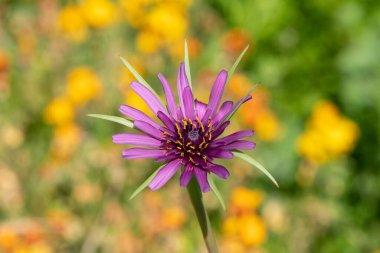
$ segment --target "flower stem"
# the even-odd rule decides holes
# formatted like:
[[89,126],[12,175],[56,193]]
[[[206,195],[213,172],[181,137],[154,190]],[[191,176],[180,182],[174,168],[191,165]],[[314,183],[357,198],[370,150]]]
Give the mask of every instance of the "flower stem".
[[207,248],[209,253],[218,253],[218,249],[216,241],[214,236],[209,218],[206,210],[203,204],[202,198],[202,194],[200,190],[199,186],[197,182],[194,178],[192,178],[187,188],[191,201],[192,204],[196,213],[197,218],[202,231],[203,237]]

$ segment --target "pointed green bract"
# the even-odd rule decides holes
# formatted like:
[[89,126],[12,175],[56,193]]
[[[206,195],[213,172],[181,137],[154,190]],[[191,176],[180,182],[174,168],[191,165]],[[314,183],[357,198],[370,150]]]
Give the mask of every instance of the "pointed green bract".
[[160,100],[162,102],[161,98],[160,97],[154,90],[145,80],[132,66],[126,59],[120,56],[120,58],[124,64],[137,80],[139,82],[147,88],[157,96]]
[[129,199],[130,200],[131,200],[135,197],[143,190],[146,188],[156,175],[158,172],[164,165],[162,165],[143,182],[132,194]]
[[120,117],[107,115],[97,114],[88,114],[88,116],[105,120],[115,122],[121,124],[130,128],[133,128],[134,126],[133,122],[130,121],[124,118]]
[[232,152],[235,156],[240,158],[244,160],[257,168],[261,171],[278,187],[279,187],[278,183],[277,182],[271,174],[258,162],[254,159],[248,155],[244,153],[237,151],[232,151]]
[[185,72],[188,79],[190,88],[192,89],[192,84],[190,70],[189,56],[188,49],[188,45],[186,39],[185,42],[184,48],[185,52],[184,54],[185,66]]
[[248,44],[236,60],[232,67],[228,72],[228,75],[226,84],[228,84],[235,71],[236,68],[240,62],[242,58],[248,49],[249,47],[249,46]]
[[223,199],[221,194],[219,190],[215,184],[213,178],[210,176],[208,179],[211,188],[214,193],[219,201],[224,211],[225,209],[226,211],[226,207]]
[[[227,121],[233,116],[243,103],[241,103],[238,107],[234,108],[234,109],[230,114],[224,121],[224,122]],[[247,96],[252,93],[254,89],[255,89],[257,85],[254,85],[249,91],[247,95]]]

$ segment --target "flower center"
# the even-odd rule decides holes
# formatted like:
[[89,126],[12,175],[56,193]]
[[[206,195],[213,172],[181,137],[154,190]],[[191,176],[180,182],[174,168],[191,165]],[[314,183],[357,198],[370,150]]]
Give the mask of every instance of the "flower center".
[[198,140],[199,136],[199,134],[197,130],[196,129],[192,129],[189,133],[188,131],[188,137],[191,141],[195,141]]
[[166,132],[164,134],[166,137],[166,141],[162,143],[162,148],[168,151],[166,155],[167,156],[177,157],[182,159],[184,163],[191,163],[197,166],[205,166],[207,161],[207,153],[206,151],[209,144],[212,139],[213,125],[210,117],[204,124],[197,116],[196,119],[192,120],[188,118],[181,120],[182,121],[173,122],[176,129],[176,133],[171,134]]

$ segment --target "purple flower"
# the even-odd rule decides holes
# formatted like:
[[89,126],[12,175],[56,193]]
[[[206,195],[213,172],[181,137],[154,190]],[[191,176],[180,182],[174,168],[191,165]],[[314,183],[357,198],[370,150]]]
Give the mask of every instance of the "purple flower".
[[135,81],[131,83],[131,87],[147,104],[160,120],[162,124],[156,122],[144,113],[128,105],[121,105],[119,111],[134,121],[134,127],[143,133],[138,134],[130,133],[117,134],[113,136],[113,143],[135,145],[140,147],[127,149],[122,152],[122,157],[126,159],[145,158],[154,158],[156,162],[165,162],[148,186],[153,190],[160,189],[181,167],[180,184],[184,188],[194,175],[203,193],[211,190],[207,177],[209,173],[213,173],[223,179],[229,178],[230,173],[224,166],[217,164],[215,160],[221,158],[230,159],[234,157],[232,151],[254,149],[256,143],[242,139],[252,136],[254,132],[250,130],[240,131],[224,137],[220,137],[230,123],[229,119],[241,104],[251,99],[250,94],[243,98],[234,105],[232,101],[225,101],[220,105],[222,96],[227,80],[228,73],[224,70],[220,72],[216,79],[211,91],[208,104],[198,101],[194,97],[186,75],[185,66],[182,62],[179,68],[177,83],[179,106],[177,106],[173,93],[168,82],[162,74],[158,75],[166,97],[166,106],[162,104],[156,94],[142,84]]

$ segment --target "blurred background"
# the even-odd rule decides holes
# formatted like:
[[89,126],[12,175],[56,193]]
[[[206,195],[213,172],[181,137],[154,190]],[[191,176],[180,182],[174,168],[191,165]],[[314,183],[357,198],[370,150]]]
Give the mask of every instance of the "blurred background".
[[129,87],[132,77],[118,57],[125,56],[156,90],[162,94],[156,74],[160,72],[167,76],[174,88],[179,63],[183,60],[183,44],[186,37],[189,44],[192,78],[197,97],[206,102],[214,78],[221,69],[229,69],[246,44],[250,45],[227,89],[225,97],[234,101],[245,95],[252,85],[258,84],[250,100],[235,117],[229,132],[242,128],[255,130],[256,150],[249,152],[272,173],[280,185],[279,190],[262,174],[237,159],[226,164],[232,175],[227,181],[216,181],[228,206],[224,212],[211,191],[204,196],[222,253],[253,253],[280,252],[303,253],[315,252],[380,253],[380,47],[380,2],[373,0],[312,0],[308,1],[286,0],[245,0],[239,1],[217,0],[66,0],[0,0],[0,252],[8,253],[95,252],[135,253],[150,252],[206,252],[196,220],[185,189],[179,187],[178,176],[158,192],[145,191],[130,202],[129,197],[157,166],[150,160],[125,161],[121,157],[122,146],[111,143],[112,134],[128,131],[120,125],[87,117],[90,112],[121,116],[118,110],[119,104],[128,103],[152,115],[149,109]]

